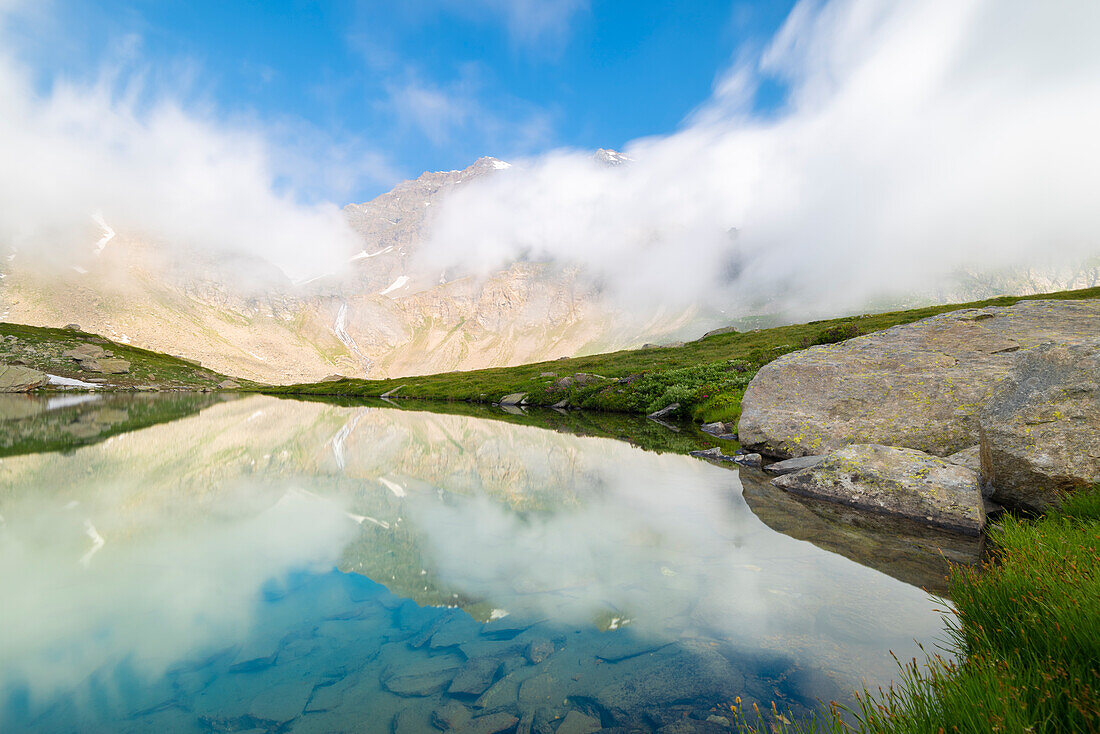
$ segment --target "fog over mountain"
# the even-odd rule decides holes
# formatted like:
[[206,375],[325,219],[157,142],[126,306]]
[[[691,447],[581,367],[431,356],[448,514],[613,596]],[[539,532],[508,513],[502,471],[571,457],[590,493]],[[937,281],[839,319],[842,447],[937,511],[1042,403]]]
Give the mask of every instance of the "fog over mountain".
[[[820,313],[862,308],[873,298],[962,295],[984,278],[1010,286],[1093,284],[1100,253],[1100,210],[1093,202],[1100,185],[1100,147],[1094,133],[1100,123],[1100,5],[1086,0],[1038,4],[1021,0],[846,0],[800,3],[760,57],[742,59],[720,80],[713,97],[674,135],[634,141],[623,151],[634,163],[615,167],[594,165],[587,153],[558,152],[516,167],[509,178],[488,179],[450,199],[422,255],[426,261],[494,268],[517,257],[581,262],[624,298],[671,303],[706,302],[735,312],[775,298],[789,308]],[[767,120],[751,114],[751,101],[764,82],[786,86],[789,100]]]
[[[632,141],[620,153],[562,150],[523,160],[480,159],[463,171],[426,173],[363,205],[318,197],[312,181],[392,176],[377,155],[281,149],[275,130],[155,91],[132,61],[102,70],[97,82],[38,84],[35,68],[8,51],[0,55],[0,319],[54,325],[70,322],[145,346],[184,354],[227,372],[272,381],[316,379],[330,373],[382,376],[507,364],[688,337],[740,316],[807,317],[891,305],[1093,285],[1100,282],[1100,147],[1094,135],[1100,121],[1100,5],[1086,0],[1038,4],[1021,0],[834,0],[798,3],[777,36],[758,54],[743,54],[717,82],[713,96],[670,135]],[[764,115],[752,105],[762,86],[784,89],[784,102]],[[4,13],[29,12],[18,3],[0,7],[0,48],[9,48]]]

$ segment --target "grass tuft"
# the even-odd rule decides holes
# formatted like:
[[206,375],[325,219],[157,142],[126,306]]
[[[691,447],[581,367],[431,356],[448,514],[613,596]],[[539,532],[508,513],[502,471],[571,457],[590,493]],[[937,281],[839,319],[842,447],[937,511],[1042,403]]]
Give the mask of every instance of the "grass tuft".
[[948,588],[956,610],[951,618],[952,658],[933,653],[922,663],[913,659],[902,665],[898,683],[888,689],[860,694],[853,710],[833,704],[816,719],[796,725],[739,712],[738,719],[743,732],[885,732],[891,734],[974,734],[990,732],[1048,734],[1100,732],[1100,491],[1099,487],[1068,498],[1061,509],[1031,522],[1008,517],[989,534],[996,547],[991,560],[979,569],[960,567],[952,570]]

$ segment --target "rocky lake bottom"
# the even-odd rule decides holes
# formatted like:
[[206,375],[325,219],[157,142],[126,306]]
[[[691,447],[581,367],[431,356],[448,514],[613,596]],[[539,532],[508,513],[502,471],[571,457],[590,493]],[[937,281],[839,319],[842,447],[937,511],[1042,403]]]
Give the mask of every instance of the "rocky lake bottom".
[[[7,453],[0,462],[0,732],[457,732],[728,731],[736,698],[799,719],[830,700],[849,701],[855,689],[885,685],[897,674],[897,664],[945,640],[944,601],[904,581],[765,524],[743,493],[739,473],[679,454],[643,450],[624,442],[469,416],[253,397],[225,400],[103,396],[113,422],[93,412],[94,403],[21,396],[0,407],[0,426],[33,426],[33,453]],[[79,438],[62,451],[51,441],[70,434]]]

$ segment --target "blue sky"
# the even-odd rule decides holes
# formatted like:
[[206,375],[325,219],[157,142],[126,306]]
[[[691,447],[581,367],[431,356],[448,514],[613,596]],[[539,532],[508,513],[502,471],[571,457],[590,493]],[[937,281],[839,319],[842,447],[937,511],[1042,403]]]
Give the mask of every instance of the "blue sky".
[[[305,173],[294,185],[319,197],[364,200],[423,170],[462,168],[478,156],[518,157],[561,147],[620,147],[632,139],[675,131],[690,112],[710,97],[715,81],[740,55],[760,50],[781,24],[793,3],[788,0],[769,2],[622,0],[452,0],[332,2],[281,1],[58,0],[17,18],[10,34],[43,93],[59,78],[83,83],[106,79],[116,95],[133,93],[152,102],[165,96],[213,118],[262,127],[287,156],[333,163],[316,167],[342,171],[339,177]],[[765,85],[756,104],[765,110],[778,102],[774,89]]]

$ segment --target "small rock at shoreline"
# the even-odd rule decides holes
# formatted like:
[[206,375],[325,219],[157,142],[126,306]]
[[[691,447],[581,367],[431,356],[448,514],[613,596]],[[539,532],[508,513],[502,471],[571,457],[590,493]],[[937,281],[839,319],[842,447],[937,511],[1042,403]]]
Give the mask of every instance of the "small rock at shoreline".
[[855,444],[828,455],[816,466],[772,479],[773,485],[794,493],[849,505],[864,510],[898,516],[950,530],[973,535],[979,534],[984,526],[985,518],[978,475],[973,470],[916,450],[870,444]]
[[663,408],[648,415],[647,417],[656,420],[661,420],[670,417],[678,412],[681,407],[680,403],[675,402]]
[[46,385],[49,377],[44,373],[24,366],[0,364],[0,393],[27,392]]

